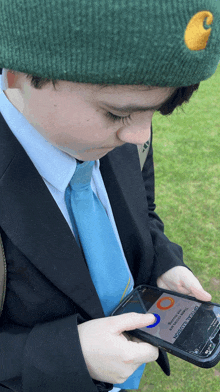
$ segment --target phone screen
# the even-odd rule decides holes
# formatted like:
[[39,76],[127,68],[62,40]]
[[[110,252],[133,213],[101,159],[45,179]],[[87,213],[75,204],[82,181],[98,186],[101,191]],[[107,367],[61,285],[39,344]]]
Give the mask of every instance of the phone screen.
[[156,319],[155,323],[140,329],[140,330],[163,340],[183,350],[197,355],[203,357],[208,357],[212,353],[219,342],[220,320],[220,307],[208,303],[202,304],[194,300],[191,300],[161,292],[150,288],[144,288],[135,293],[129,302],[127,302],[123,308],[123,312],[153,313]]

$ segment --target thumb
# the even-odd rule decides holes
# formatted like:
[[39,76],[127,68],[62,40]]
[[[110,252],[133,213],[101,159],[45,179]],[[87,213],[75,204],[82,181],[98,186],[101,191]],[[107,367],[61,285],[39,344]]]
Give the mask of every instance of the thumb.
[[125,331],[128,331],[144,327],[154,323],[156,319],[154,315],[149,313],[150,314],[143,314],[132,312],[121,315],[114,316],[110,317],[112,318],[111,332],[118,334],[118,335]]
[[187,271],[187,274],[185,275],[183,274],[182,280],[182,284],[189,292],[189,294],[195,297],[200,300],[205,301],[211,301],[212,298],[210,294],[204,290],[201,284],[191,271]]
[[202,301],[211,301],[212,297],[209,293],[205,291],[201,285],[193,285],[195,286],[191,286],[191,292],[194,297]]

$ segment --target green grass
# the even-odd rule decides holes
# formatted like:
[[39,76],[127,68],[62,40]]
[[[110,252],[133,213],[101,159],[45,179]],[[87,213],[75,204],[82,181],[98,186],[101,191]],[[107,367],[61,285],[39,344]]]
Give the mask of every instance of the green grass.
[[[165,233],[171,241],[178,243],[183,249],[185,262],[199,279],[205,289],[211,293],[213,302],[220,302],[220,270],[219,266],[220,246],[219,236],[220,228],[220,215],[219,211],[220,193],[220,161],[219,157],[220,141],[220,64],[215,74],[209,79],[201,83],[198,92],[195,92],[189,103],[183,105],[184,112],[180,109],[174,111],[172,115],[167,117],[159,114],[155,115],[153,120],[154,142],[153,140],[156,184],[156,198],[157,212],[165,224]],[[220,363],[212,369],[202,369],[179,359],[173,356],[169,355],[171,370],[171,377],[165,376],[156,363],[151,363],[146,366],[138,391],[143,392],[151,391],[170,392],[220,392]]]

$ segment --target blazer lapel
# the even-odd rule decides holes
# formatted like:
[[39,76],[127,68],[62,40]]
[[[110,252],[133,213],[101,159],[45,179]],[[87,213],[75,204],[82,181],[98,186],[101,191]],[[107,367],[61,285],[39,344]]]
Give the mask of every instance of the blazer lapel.
[[[78,246],[72,233],[66,221],[44,182],[23,148],[17,140],[0,113],[0,225],[17,248],[57,287],[68,296],[92,318],[105,317],[101,304],[94,286],[82,251]],[[137,266],[134,259],[130,239],[141,223],[145,225],[148,212],[143,184],[137,147],[127,144],[112,151],[100,160],[100,168],[112,209],[114,217],[126,258],[134,276]]]
[[68,296],[92,318],[104,317],[104,313],[102,307],[91,278],[84,256],[81,250],[78,246],[72,233],[66,221],[44,182],[33,164],[23,148],[12,133],[1,115],[0,116],[0,196],[0,223],[2,228],[13,243],[52,283]]

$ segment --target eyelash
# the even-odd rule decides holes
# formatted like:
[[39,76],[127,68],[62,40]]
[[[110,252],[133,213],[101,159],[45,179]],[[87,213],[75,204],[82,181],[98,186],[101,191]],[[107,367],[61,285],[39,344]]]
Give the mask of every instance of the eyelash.
[[125,121],[131,120],[131,115],[124,117],[117,116],[109,112],[106,113],[106,117],[107,117],[114,121],[122,121],[125,125]]

